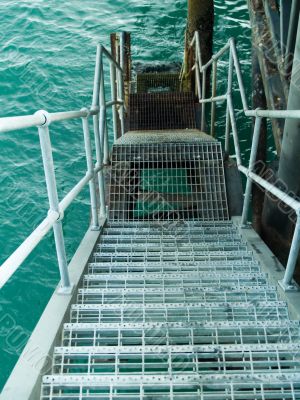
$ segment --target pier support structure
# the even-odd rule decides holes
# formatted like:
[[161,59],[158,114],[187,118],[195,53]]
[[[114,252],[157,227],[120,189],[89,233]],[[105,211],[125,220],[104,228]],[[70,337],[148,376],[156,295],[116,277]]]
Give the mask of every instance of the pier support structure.
[[[214,0],[188,0],[188,13],[186,35],[185,65],[185,84],[191,88],[195,88],[194,81],[194,76],[187,75],[194,63],[194,55],[189,49],[189,45],[191,42],[196,31],[199,31],[201,43],[201,51],[202,63],[205,64],[211,59],[213,52],[213,40],[214,18]],[[209,89],[210,77],[210,71],[208,70],[206,82],[206,88]],[[207,89],[206,93],[209,93]]]

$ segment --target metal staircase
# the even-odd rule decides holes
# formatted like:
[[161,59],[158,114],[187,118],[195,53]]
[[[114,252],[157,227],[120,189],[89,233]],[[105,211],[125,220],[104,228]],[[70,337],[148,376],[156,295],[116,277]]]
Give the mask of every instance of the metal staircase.
[[[43,378],[41,400],[68,399],[210,399],[220,400],[247,399],[300,399],[300,325],[290,320],[287,305],[281,300],[241,236],[238,228],[229,218],[221,147],[215,140],[193,130],[181,131],[181,137],[177,142],[171,131],[163,132],[164,125],[176,110],[161,108],[163,98],[168,105],[171,93],[131,95],[130,128],[140,132],[130,132],[113,146],[111,161],[110,201],[109,222],[104,227],[84,275],[77,296],[77,303],[71,306],[69,322],[64,325],[61,346],[54,349],[52,373]],[[151,91],[151,83],[139,78],[139,85]],[[150,74],[155,89],[164,85]],[[162,120],[156,115],[158,109],[162,109]],[[178,119],[183,122],[181,109]],[[151,200],[152,206],[144,206]]]
[[105,227],[83,279],[82,287],[78,291],[77,303],[71,307],[70,322],[64,325],[61,346],[54,349],[52,374],[44,377],[41,399],[46,400],[62,398],[73,399],[242,399],[294,399],[300,397],[300,384],[296,374],[300,372],[300,329],[298,323],[290,321],[286,304],[278,298],[275,287],[271,286],[242,239],[236,226],[231,222],[184,222],[176,222],[171,228],[155,223],[136,222],[110,223]]
[[[189,47],[195,48],[195,64],[190,72],[194,70],[198,108],[193,94],[183,91],[176,72],[149,72],[137,76],[135,93],[129,93],[130,79],[125,82],[129,63],[122,65],[101,44],[97,48],[93,100],[91,109],[51,113],[41,110],[32,115],[0,118],[0,133],[34,127],[38,128],[50,209],[46,217],[5,262],[0,270],[0,287],[4,286],[51,229],[53,229],[61,280],[1,394],[1,400],[59,400],[154,400],[158,399],[203,400],[300,400],[300,334],[299,315],[300,293],[293,277],[300,246],[300,203],[254,172],[262,118],[300,118],[300,111],[249,110],[235,44],[232,39],[204,66],[201,60],[200,36],[197,32]],[[253,181],[297,213],[297,222],[286,271],[247,224]],[[82,124],[87,165],[86,173],[63,199],[59,199],[51,141],[52,124],[69,120],[81,120]],[[65,211],[87,185],[89,185],[92,223],[68,266],[62,226]],[[226,101],[225,128],[225,155],[234,147],[234,161],[229,166],[246,175],[247,181],[242,217],[232,218],[230,198],[234,195],[234,179],[228,184],[228,171],[224,167],[222,146],[213,136],[219,128],[216,123],[217,104]],[[256,119],[249,168],[243,165],[232,95],[234,71],[237,79],[245,116]],[[219,96],[217,92],[217,62],[229,52],[228,75],[228,92]],[[110,107],[112,111],[114,143],[110,149],[109,125],[107,111]],[[205,76],[212,66],[212,94],[206,94]],[[198,130],[199,121],[204,131],[210,104],[210,135]],[[105,71],[110,71],[111,98],[107,100]],[[91,137],[89,123],[93,119],[94,141]],[[104,65],[104,61],[109,63],[109,70]]]

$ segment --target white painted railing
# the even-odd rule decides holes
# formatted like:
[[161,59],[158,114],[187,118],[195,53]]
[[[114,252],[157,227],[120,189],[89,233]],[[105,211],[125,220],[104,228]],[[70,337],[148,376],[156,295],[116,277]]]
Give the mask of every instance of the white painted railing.
[[[260,129],[262,118],[275,119],[300,119],[300,110],[287,110],[283,111],[265,110],[258,109],[254,110],[249,109],[239,61],[236,48],[235,41],[231,38],[225,46],[217,53],[212,58],[209,62],[203,65],[201,58],[201,48],[199,32],[196,32],[192,41],[189,47],[194,49],[195,57],[195,63],[192,69],[195,73],[196,79],[196,87],[198,94],[199,102],[202,106],[201,125],[201,129],[205,131],[205,113],[207,104],[211,104],[211,113],[210,132],[213,137],[215,134],[216,112],[216,102],[226,102],[227,106],[226,113],[225,144],[225,153],[229,155],[229,148],[231,133],[232,132],[236,159],[238,168],[247,178],[246,188],[242,218],[242,227],[246,226],[248,218],[251,199],[253,181],[294,210],[297,216],[297,220],[285,274],[283,281],[279,282],[281,286],[284,290],[294,290],[293,278],[300,249],[300,202],[296,200],[254,172],[257,155],[260,133]],[[251,153],[248,167],[243,166],[240,148],[238,131],[237,127],[232,95],[233,81],[233,75],[235,71],[243,107],[244,115],[255,119],[254,131],[252,141]],[[221,58],[229,52],[228,73],[227,93],[217,96],[217,73],[218,63]],[[208,68],[211,68],[212,82],[211,96],[207,98],[206,91],[206,79],[208,72]]]
[[[105,187],[103,170],[109,161],[109,142],[107,120],[107,108],[112,107],[113,113],[114,139],[118,136],[118,123],[121,127],[121,134],[124,134],[124,93],[123,70],[110,54],[101,44],[97,48],[93,100],[91,109],[53,113],[41,110],[32,115],[4,118],[0,118],[0,133],[8,132],[33,127],[37,127],[39,135],[47,189],[50,209],[47,216],[41,223],[3,264],[0,269],[0,289],[6,283],[49,231],[53,228],[57,255],[61,279],[61,292],[68,295],[72,289],[72,281],[70,283],[62,226],[65,211],[88,183],[89,183],[92,220],[90,229],[99,230],[99,218],[106,218]],[[60,202],[58,196],[51,142],[50,127],[53,123],[72,119],[81,119],[84,139],[87,169],[85,175]],[[105,82],[104,63],[106,59],[110,66],[111,101],[106,102],[105,95]],[[92,149],[92,141],[89,126],[89,120],[92,116],[93,120],[94,138],[96,154],[96,162],[95,164]],[[96,181],[98,181],[99,189],[99,197],[96,188]]]

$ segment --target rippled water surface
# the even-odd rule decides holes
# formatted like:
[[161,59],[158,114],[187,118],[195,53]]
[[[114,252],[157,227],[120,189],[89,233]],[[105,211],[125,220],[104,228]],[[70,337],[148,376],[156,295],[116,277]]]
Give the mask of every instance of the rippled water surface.
[[[157,61],[170,60],[177,61],[182,59],[183,37],[186,20],[186,0],[112,0],[74,0],[70,1],[50,0],[37,0],[23,1],[1,0],[0,5],[1,32],[0,40],[1,53],[0,60],[0,116],[6,116],[32,113],[41,108],[53,111],[78,109],[91,103],[95,48],[99,41],[108,45],[110,32],[128,29],[133,35],[133,55],[136,61]],[[43,218],[47,209],[47,201],[37,132],[33,130],[1,134],[0,179],[0,262],[4,261]],[[21,351],[26,339],[34,327],[47,303],[59,278],[55,257],[53,238],[50,234],[15,275],[11,281],[0,293],[0,385],[3,386]],[[52,126],[52,137],[60,197],[66,193],[84,173],[85,162],[80,122]],[[246,0],[216,0],[215,49],[220,48],[230,36],[237,38],[246,84],[250,84],[251,61],[250,56],[250,33]],[[72,256],[88,225],[89,213],[86,191],[66,213],[64,224],[68,256]],[[246,154],[249,146],[249,129],[242,123],[240,133],[243,140],[243,150]],[[227,79],[225,72],[220,77],[220,87],[225,87]]]

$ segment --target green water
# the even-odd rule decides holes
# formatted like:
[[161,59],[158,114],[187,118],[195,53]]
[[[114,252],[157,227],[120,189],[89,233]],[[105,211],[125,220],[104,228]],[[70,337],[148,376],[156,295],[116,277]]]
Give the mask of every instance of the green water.
[[[135,61],[177,61],[182,59],[183,39],[186,14],[186,1],[164,0],[131,0],[123,1],[73,0],[69,2],[36,0],[24,1],[2,0],[0,4],[1,33],[0,38],[1,51],[0,64],[0,115],[5,116],[32,113],[41,108],[51,111],[78,109],[91,103],[95,48],[99,41],[107,45],[110,31],[130,30],[133,35],[133,54]],[[0,262],[4,261],[44,217],[47,210],[47,200],[37,133],[34,129],[1,135],[0,236]],[[53,237],[49,235],[19,270],[0,294],[0,350],[1,354],[0,385],[4,384],[24,345],[47,303],[59,279]],[[79,121],[53,126],[52,137],[60,197],[66,194],[84,173],[85,165],[82,134]],[[250,55],[250,32],[247,9],[245,0],[216,0],[215,48],[220,48],[230,36],[234,36],[237,40],[246,84],[250,93],[251,60]],[[64,224],[68,257],[72,256],[88,226],[89,212],[86,190],[66,213]],[[250,130],[239,112],[239,123],[243,154],[247,156],[249,148]],[[220,90],[226,87],[227,80],[225,68],[219,77]],[[222,134],[222,122],[217,129]]]

